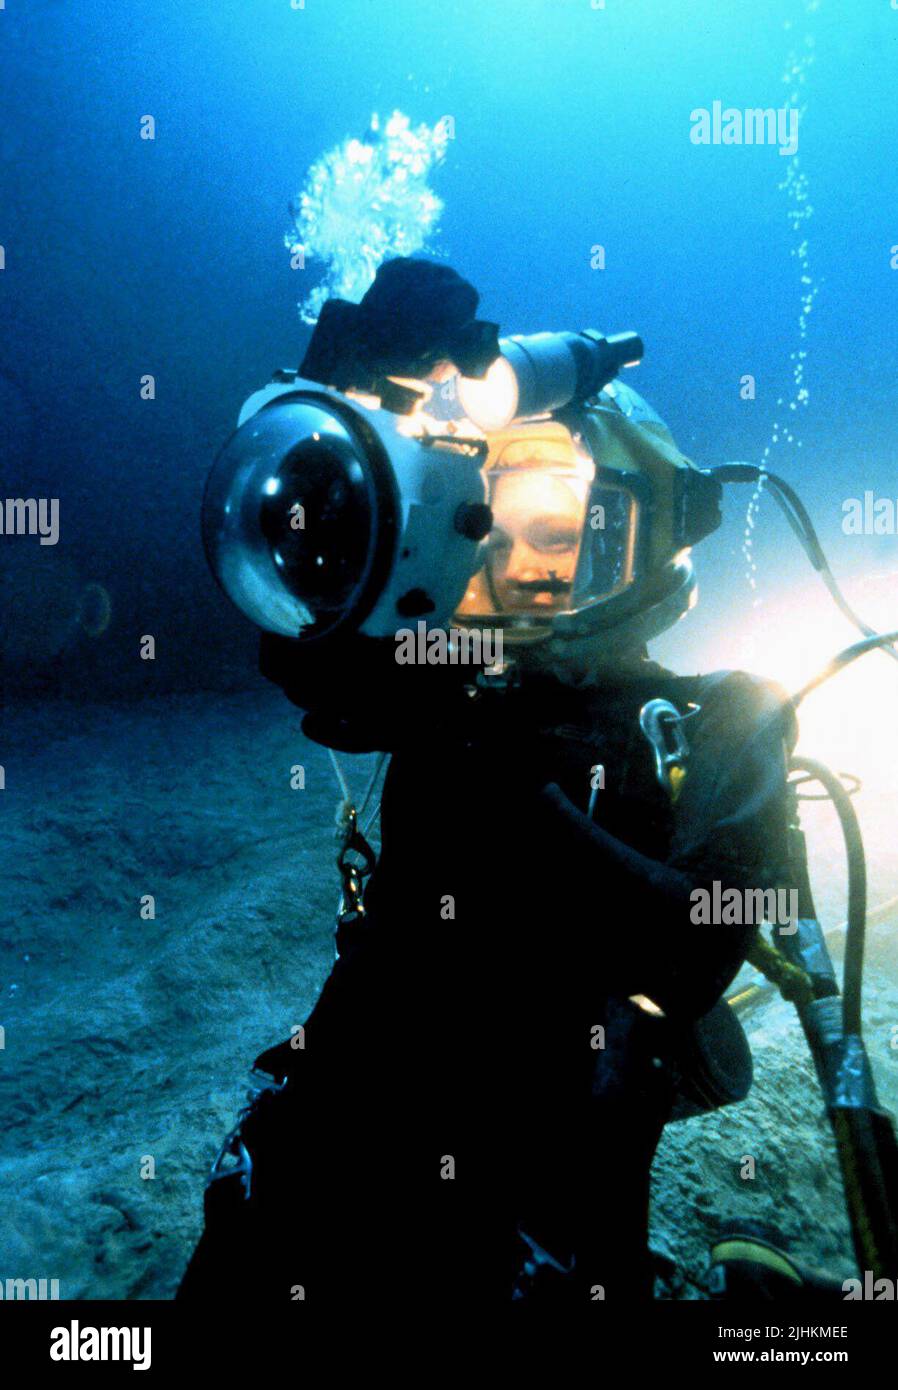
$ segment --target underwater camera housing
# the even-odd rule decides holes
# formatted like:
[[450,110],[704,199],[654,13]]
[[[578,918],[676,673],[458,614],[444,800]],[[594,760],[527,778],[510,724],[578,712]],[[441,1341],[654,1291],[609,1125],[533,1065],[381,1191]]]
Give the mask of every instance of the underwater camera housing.
[[396,637],[416,626],[500,631],[506,644],[521,648],[547,642],[562,650],[599,643],[608,654],[633,649],[669,626],[691,605],[694,583],[688,548],[720,525],[720,484],[681,455],[662,420],[617,375],[642,357],[642,343],[633,333],[607,337],[591,330],[498,339],[497,326],[474,318],[478,294],[447,267],[401,260],[386,263],[359,306],[328,300],[299,371],[282,371],[249,398],[209,477],[203,507],[204,539],[210,566],[226,593],[264,632],[263,669],[286,687],[279,666],[306,670],[386,639],[394,668]]
[[269,386],[251,396],[241,411],[237,429],[212,470],[204,499],[204,537],[212,570],[236,605],[262,629],[309,645],[353,633],[376,638],[391,637],[411,620],[421,618],[438,623],[450,618],[475,567],[478,544],[490,530],[481,451],[476,442],[439,440],[402,429],[404,418],[384,409],[378,399],[342,393],[282,371]]

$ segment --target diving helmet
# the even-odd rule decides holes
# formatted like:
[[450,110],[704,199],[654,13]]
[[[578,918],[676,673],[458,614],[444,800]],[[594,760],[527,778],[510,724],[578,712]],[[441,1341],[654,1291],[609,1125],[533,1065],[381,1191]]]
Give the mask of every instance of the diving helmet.
[[[203,508],[204,541],[211,568],[230,599],[263,630],[319,654],[348,638],[395,639],[414,623],[433,629],[497,630],[507,646],[551,655],[631,652],[673,624],[691,604],[696,586],[688,549],[720,524],[720,484],[681,455],[663,421],[619,376],[644,351],[636,334],[544,333],[498,339],[496,326],[473,318],[478,296],[459,276],[423,261],[388,262],[359,306],[327,301],[300,371],[282,371],[249,398],[208,479]],[[404,303],[407,321],[395,328],[387,354],[384,335]]]

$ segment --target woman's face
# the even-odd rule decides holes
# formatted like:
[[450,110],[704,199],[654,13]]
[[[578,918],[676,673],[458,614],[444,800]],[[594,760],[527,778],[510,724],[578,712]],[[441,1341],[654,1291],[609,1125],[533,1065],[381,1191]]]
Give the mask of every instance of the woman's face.
[[586,485],[578,476],[526,469],[494,475],[490,501],[495,521],[486,548],[485,573],[498,610],[506,612],[531,611],[535,608],[563,609],[570,594],[577,559],[585,502]]

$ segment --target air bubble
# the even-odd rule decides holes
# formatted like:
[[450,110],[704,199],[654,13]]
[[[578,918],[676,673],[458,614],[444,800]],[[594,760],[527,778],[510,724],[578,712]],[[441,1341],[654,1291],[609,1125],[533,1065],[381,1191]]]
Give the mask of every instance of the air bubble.
[[[796,242],[789,254],[798,261],[800,294],[797,324],[798,345],[791,353],[793,389],[788,399],[778,398],[777,409],[786,406],[792,413],[808,405],[809,394],[805,381],[805,363],[808,351],[800,345],[807,339],[807,322],[819,290],[810,262],[806,225],[815,212],[808,200],[808,179],[800,164],[800,157],[797,153],[789,157],[786,171],[777,188],[786,194],[786,217]],[[806,86],[808,73],[814,61],[814,37],[806,33],[801,48],[788,53],[781,81],[789,88],[788,103],[798,109],[800,126],[807,108],[799,103],[798,89]],[[765,470],[772,451],[785,443],[800,450],[803,441],[775,420],[771,427],[769,440],[762,454],[761,473],[748,504],[746,515],[746,538],[754,527],[765,485]],[[750,588],[755,589],[757,569],[749,540],[744,540],[742,546],[746,578]],[[819,0],[805,0],[804,11],[808,16],[819,9]],[[792,21],[785,21],[784,30],[791,30]]]
[[409,256],[425,248],[441,216],[443,204],[428,185],[431,172],[445,157],[450,137],[448,122],[412,127],[409,117],[396,110],[384,123],[375,112],[364,140],[349,139],[325,153],[311,166],[301,192],[289,203],[294,224],[283,240],[291,254],[301,248],[308,263],[320,263],[323,278],[299,305],[302,321],[314,325],[327,298],[337,297],[357,303],[370,286],[381,263],[391,256]]

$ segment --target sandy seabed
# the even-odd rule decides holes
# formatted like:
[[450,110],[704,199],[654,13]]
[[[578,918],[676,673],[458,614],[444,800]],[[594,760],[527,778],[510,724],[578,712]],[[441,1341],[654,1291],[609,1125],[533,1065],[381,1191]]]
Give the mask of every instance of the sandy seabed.
[[[168,1298],[173,1294],[201,1225],[202,1189],[211,1159],[245,1099],[248,1068],[259,1051],[288,1034],[307,1014],[333,961],[332,926],[338,887],[333,860],[337,790],[326,752],[301,737],[298,714],[277,693],[153,698],[127,705],[13,704],[5,711],[0,759],[5,767],[0,1004],[5,1046],[0,1052],[0,1277],[59,1279],[61,1298]],[[652,1243],[677,1266],[660,1290],[668,1298],[703,1297],[709,1240],[723,1218],[747,1216],[776,1223],[797,1255],[847,1276],[853,1263],[835,1154],[810,1061],[792,1008],[774,996],[745,1017],[755,1058],[755,1085],[744,1104],[668,1128],[655,1166]],[[884,1104],[898,1103],[898,1051],[890,1045],[898,1014],[893,916],[872,928],[864,1011],[871,1057]],[[831,824],[819,822],[815,857],[823,864],[820,910],[837,922],[841,858]],[[373,760],[346,760],[354,791],[363,787]],[[877,823],[872,860],[884,862],[889,837]],[[291,790],[290,769],[305,767],[305,789]],[[740,1177],[744,1154],[756,1159],[755,1180]],[[155,919],[141,920],[142,896],[155,899]]]

